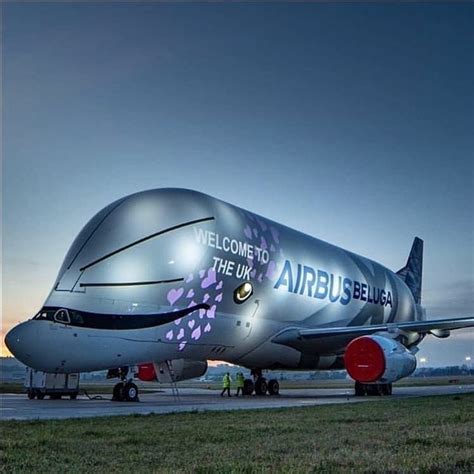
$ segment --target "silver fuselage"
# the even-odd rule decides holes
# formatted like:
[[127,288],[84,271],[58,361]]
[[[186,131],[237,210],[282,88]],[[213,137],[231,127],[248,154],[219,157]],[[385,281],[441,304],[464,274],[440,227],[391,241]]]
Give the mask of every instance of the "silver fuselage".
[[[206,304],[176,321],[144,328],[88,327],[86,323],[68,324],[39,318],[26,321],[12,330],[7,337],[7,345],[20,360],[31,367],[49,372],[83,372],[171,359],[222,360],[252,368],[321,369],[342,368],[341,356],[347,343],[345,338],[323,339],[306,352],[271,342],[281,331],[290,328],[306,328],[359,325],[420,319],[422,314],[407,286],[396,274],[380,264],[201,193],[180,189],[159,189],[134,194],[112,204],[97,214],[83,229],[70,248],[45,306],[107,316],[116,315],[124,320],[151,315],[167,314]],[[253,285],[253,295],[241,305],[234,301],[234,290],[246,280]]]

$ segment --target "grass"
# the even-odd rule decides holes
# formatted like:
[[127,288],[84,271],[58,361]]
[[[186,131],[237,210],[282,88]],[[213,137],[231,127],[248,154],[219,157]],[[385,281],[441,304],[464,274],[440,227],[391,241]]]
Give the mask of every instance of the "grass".
[[474,394],[404,399],[390,399],[353,404],[281,409],[137,416],[51,421],[4,421],[0,423],[1,472],[261,472],[338,472],[342,471],[397,472],[472,472],[474,468]]

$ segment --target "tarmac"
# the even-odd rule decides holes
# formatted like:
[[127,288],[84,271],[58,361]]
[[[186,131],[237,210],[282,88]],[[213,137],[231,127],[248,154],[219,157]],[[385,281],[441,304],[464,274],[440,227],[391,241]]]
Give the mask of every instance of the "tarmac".
[[[75,401],[66,398],[59,400],[51,400],[47,398],[43,400],[29,400],[25,394],[0,394],[1,420],[38,420],[82,418],[139,414],[141,415],[186,412],[196,412],[249,409],[265,409],[353,403],[381,400],[388,397],[354,397],[352,389],[284,389],[279,396],[220,397],[219,392],[214,390],[184,388],[179,390],[179,396],[174,396],[170,388],[151,393],[143,390],[140,394],[140,402],[111,402],[111,394],[103,394],[101,399],[91,400],[81,394]],[[474,384],[469,385],[461,385],[394,387],[392,398],[421,397],[439,395],[456,395],[474,392]]]

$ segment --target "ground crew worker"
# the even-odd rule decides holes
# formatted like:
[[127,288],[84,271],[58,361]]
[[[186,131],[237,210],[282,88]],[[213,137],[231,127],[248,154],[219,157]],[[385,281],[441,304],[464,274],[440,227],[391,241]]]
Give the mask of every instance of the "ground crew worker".
[[229,397],[231,396],[230,389],[231,380],[229,372],[228,372],[224,375],[223,380],[223,389],[221,393],[221,396],[223,396],[226,391]]
[[243,391],[244,385],[244,378],[243,373],[239,372],[238,372],[236,376],[237,387],[237,391],[236,396],[239,396],[239,393],[241,393],[243,397],[244,393]]

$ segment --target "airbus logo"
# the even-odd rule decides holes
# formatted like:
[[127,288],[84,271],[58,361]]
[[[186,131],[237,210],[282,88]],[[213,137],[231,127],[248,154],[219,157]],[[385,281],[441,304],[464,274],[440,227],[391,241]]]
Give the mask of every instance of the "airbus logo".
[[284,266],[280,275],[274,286],[275,290],[281,287],[286,287],[287,291],[292,293],[320,299],[324,299],[328,298],[331,303],[339,302],[342,305],[347,305],[353,299],[383,306],[388,306],[392,307],[392,295],[390,291],[372,286],[366,283],[357,281],[340,275],[336,276],[321,269],[315,269],[306,265],[296,264],[296,274],[289,260],[285,260]]

